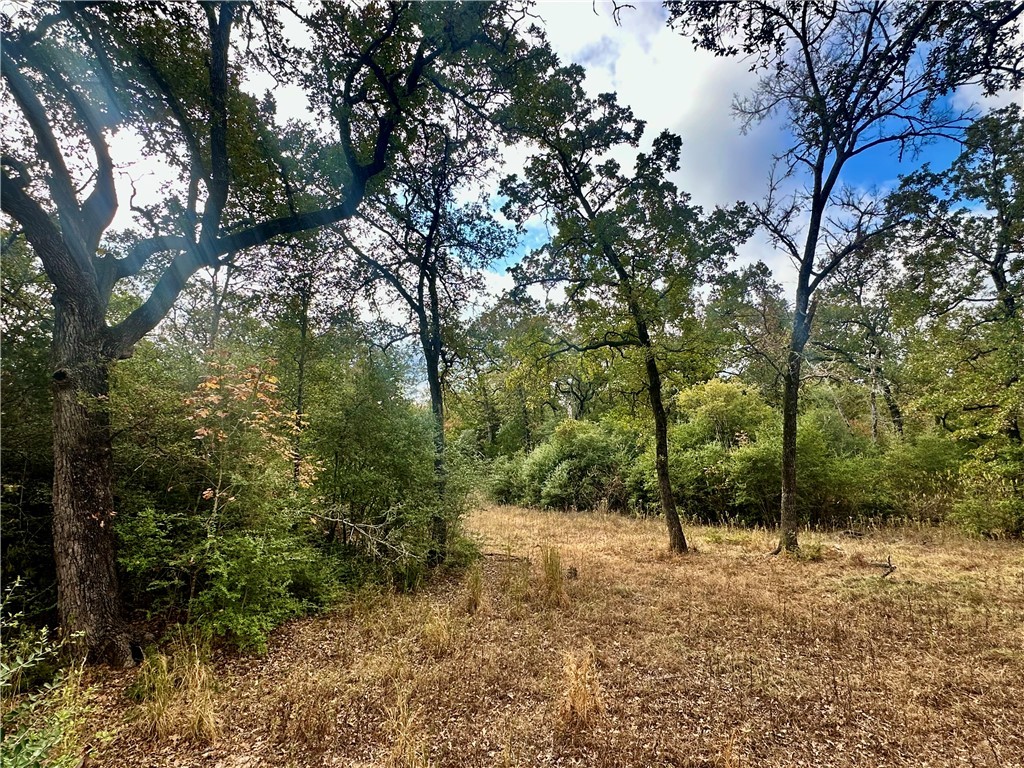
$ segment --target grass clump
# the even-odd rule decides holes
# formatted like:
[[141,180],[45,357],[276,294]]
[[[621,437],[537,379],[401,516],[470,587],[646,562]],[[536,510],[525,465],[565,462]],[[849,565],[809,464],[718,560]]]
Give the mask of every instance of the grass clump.
[[466,600],[465,605],[467,613],[471,615],[480,611],[484,603],[484,587],[483,570],[479,560],[472,565],[468,572],[466,580]]
[[449,611],[441,611],[439,612],[432,612],[430,617],[424,624],[421,631],[421,644],[430,655],[437,659],[442,658],[450,654],[454,645],[455,635],[455,629],[453,620]]
[[598,674],[593,647],[574,653],[564,652],[564,687],[557,715],[557,727],[561,733],[574,733],[584,730],[598,721],[605,711],[604,697]]
[[564,575],[561,562],[561,555],[558,549],[553,547],[541,547],[541,578],[543,602],[547,605],[553,607],[568,607],[569,599],[565,589],[564,580]]
[[213,744],[217,739],[219,732],[215,699],[216,688],[215,677],[207,661],[208,650],[204,643],[181,635],[175,642],[169,655],[157,652],[147,655],[140,666],[136,680],[129,693],[138,703],[136,717],[145,736],[153,740],[162,740],[175,736],[200,743]]
[[397,689],[395,704],[385,707],[385,727],[390,739],[391,747],[384,764],[388,768],[427,768],[431,765],[429,757],[429,745],[421,730],[417,715],[410,705],[410,690],[404,686]]

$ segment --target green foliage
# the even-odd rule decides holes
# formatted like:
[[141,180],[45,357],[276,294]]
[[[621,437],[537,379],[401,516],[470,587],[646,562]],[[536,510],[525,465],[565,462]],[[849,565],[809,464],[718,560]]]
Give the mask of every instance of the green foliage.
[[2,735],[0,742],[0,763],[7,768],[32,768],[43,765],[59,768],[78,765],[81,757],[84,722],[87,711],[80,666],[60,667],[60,656],[63,643],[54,637],[46,627],[39,628],[26,623],[21,612],[11,613],[11,597],[20,583],[16,581],[5,593],[0,613],[3,627],[3,642],[0,648],[0,688]]
[[[342,585],[356,586],[367,578],[385,578],[402,588],[412,588],[421,580],[430,516],[439,504],[432,483],[430,415],[403,400],[395,373],[368,360],[318,357],[305,386],[315,385],[303,436],[306,451],[295,474],[295,419],[283,409],[283,395],[270,363],[246,364],[252,353],[222,354],[204,365],[199,382],[187,391],[191,370],[178,370],[154,348],[143,348],[135,358],[119,367],[113,396],[116,414],[134,424],[118,444],[122,483],[117,527],[124,584],[134,608],[186,622],[247,649],[263,649],[268,632],[283,621],[327,605]],[[455,486],[471,473],[468,459],[456,465]]]
[[286,620],[326,605],[330,601],[332,581],[329,568],[323,556],[298,536],[290,536],[280,530],[265,530],[258,532],[235,532],[217,536],[195,564],[202,569],[202,587],[189,603],[190,620],[220,636],[228,638],[244,649],[264,650],[266,637],[270,630]]
[[[863,420],[847,421],[845,414],[862,416],[867,401],[854,393],[821,386],[809,390],[798,428],[798,511],[805,524],[840,527],[894,517],[935,522],[954,521],[990,535],[1014,535],[1017,506],[997,501],[1012,490],[1011,474],[995,480],[991,473],[971,483],[958,479],[964,452],[959,444],[930,430],[880,447],[867,437]],[[708,523],[775,524],[781,489],[781,427],[777,413],[763,401],[760,394],[736,381],[712,381],[686,389],[675,397],[681,419],[670,426],[670,474],[678,507],[691,519]],[[599,423],[563,421],[551,439],[529,453],[497,458],[490,465],[490,493],[496,501],[562,508],[593,508],[607,498],[612,508],[657,511],[658,494],[652,435],[635,419],[607,416]],[[980,489],[988,482],[988,494]]]
[[53,314],[49,289],[40,265],[26,245],[23,237],[12,238],[7,230],[0,232],[5,243],[0,261],[0,284],[3,300],[0,304],[0,418],[3,429],[0,452],[0,562],[4,579],[9,582],[20,576],[25,584],[8,599],[33,620],[53,620],[51,607],[56,603],[55,571],[53,566],[50,516],[53,475],[51,422],[50,349],[48,334],[52,332]]
[[516,457],[498,461],[498,470],[503,474],[492,483],[492,492],[498,500],[516,501],[559,509],[588,509],[603,505],[613,509],[623,509],[625,505],[625,480],[626,454],[622,441],[608,429],[592,423],[568,420],[559,425],[550,441],[537,447],[521,461]]
[[736,381],[726,381],[716,378],[682,391],[676,396],[676,403],[689,429],[680,429],[676,439],[684,445],[690,446],[713,440],[726,448],[742,443],[762,427],[772,416],[771,409],[763,400],[758,392]]
[[967,531],[987,537],[1021,537],[1024,533],[1024,463],[1019,461],[1014,464],[1004,461],[987,464],[975,458],[961,465],[961,479],[958,496],[948,518]]
[[526,479],[524,473],[525,454],[518,453],[510,456],[498,456],[491,462],[490,467],[488,490],[489,494],[494,501],[503,504],[527,503],[526,492]]

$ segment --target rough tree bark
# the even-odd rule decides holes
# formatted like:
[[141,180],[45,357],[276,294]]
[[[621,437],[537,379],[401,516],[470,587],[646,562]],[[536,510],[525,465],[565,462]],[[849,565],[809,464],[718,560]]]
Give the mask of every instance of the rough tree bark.
[[[667,416],[662,397],[661,375],[652,348],[648,345],[645,349],[645,365],[648,381],[651,408],[655,426],[655,445],[656,469],[661,505],[669,536],[669,549],[675,552],[686,552],[688,547],[676,507],[670,479],[669,469]],[[650,341],[645,326],[643,335]]]
[[108,357],[100,347],[102,320],[59,290],[54,294],[55,328],[52,347],[53,363],[53,445],[54,467],[53,504],[53,535],[58,587],[58,609],[61,626],[73,630],[72,643],[77,655],[105,660],[122,667],[132,661],[129,640],[123,629],[115,551],[113,486],[113,464],[108,403]]

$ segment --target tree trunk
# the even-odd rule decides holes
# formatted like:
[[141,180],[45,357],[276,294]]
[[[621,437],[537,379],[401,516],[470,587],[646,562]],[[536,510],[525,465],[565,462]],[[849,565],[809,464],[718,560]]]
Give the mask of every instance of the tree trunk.
[[791,349],[784,379],[783,410],[782,481],[780,525],[780,540],[776,552],[782,551],[793,552],[798,550],[798,518],[796,505],[797,473],[797,430],[798,398],[802,357],[802,351]]
[[669,465],[667,431],[667,415],[663,404],[660,372],[652,349],[648,346],[645,350],[650,402],[655,426],[656,469],[661,505],[669,535],[669,549],[674,552],[686,552],[688,548],[676,507],[669,472]]
[[88,321],[71,301],[63,301],[58,291],[55,298],[53,433],[54,475],[53,498],[53,536],[58,588],[58,612],[64,633],[72,639],[73,647],[88,659],[123,666],[131,662],[131,652],[121,613],[113,519],[113,468],[108,393],[108,360],[102,350],[102,325]]
[[895,431],[899,436],[903,436],[903,417],[902,412],[896,400],[888,383],[884,378],[880,378],[880,385],[886,405],[889,411],[891,420]]
[[432,547],[428,555],[428,563],[432,568],[447,559],[448,522],[443,509],[447,495],[445,462],[444,409],[443,394],[440,377],[440,341],[423,336],[423,350],[425,355],[430,398],[434,437],[434,469],[439,499],[442,506],[431,518],[431,531]]
[[299,341],[299,348],[296,362],[297,368],[296,374],[297,378],[294,425],[293,462],[293,484],[297,489],[301,483],[301,470],[303,457],[302,446],[302,437],[304,429],[304,408],[305,378],[310,318],[309,319],[310,297],[308,291],[303,291],[300,296]]
[[798,552],[797,475],[797,425],[800,379],[803,355],[810,333],[818,300],[809,301],[809,289],[802,287],[797,292],[795,313],[786,370],[784,375],[783,410],[782,481],[780,523],[780,540],[775,552]]

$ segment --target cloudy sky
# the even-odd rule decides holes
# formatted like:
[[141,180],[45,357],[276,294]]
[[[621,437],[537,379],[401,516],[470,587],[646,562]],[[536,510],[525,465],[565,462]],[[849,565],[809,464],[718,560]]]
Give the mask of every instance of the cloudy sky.
[[[687,38],[669,29],[660,0],[631,0],[634,7],[623,11],[618,26],[612,18],[610,2],[585,0],[539,0],[535,8],[554,48],[564,62],[578,62],[588,71],[586,85],[592,94],[612,91],[648,124],[647,137],[652,138],[666,128],[682,136],[683,143],[681,166],[673,180],[704,208],[758,200],[764,193],[773,155],[786,147],[786,131],[780,122],[762,123],[743,134],[730,109],[735,95],[749,93],[757,81],[743,61],[695,51]],[[932,147],[916,161],[899,164],[889,150],[883,147],[865,155],[846,169],[844,182],[862,187],[884,190],[925,160],[944,168],[956,154],[955,145]],[[765,260],[790,294],[793,270],[786,258],[776,253],[762,236],[756,236],[740,250],[741,261]],[[142,193],[158,194],[159,184],[168,174],[149,159],[133,168],[122,181],[121,200],[126,201],[131,197],[130,175]],[[309,106],[298,88],[276,90],[280,116],[302,115]],[[511,286],[511,279],[500,266],[485,275],[489,291],[496,294]],[[248,84],[252,92],[260,95],[275,84],[268,78],[255,78]],[[1020,92],[988,101],[986,107],[1023,99]],[[512,173],[525,156],[518,150],[507,153]],[[128,225],[132,216],[126,204],[119,213],[118,224]],[[525,244],[536,246],[545,233],[538,226]],[[965,92],[956,95],[958,106],[973,101],[976,94]],[[127,154],[135,151],[130,137],[124,137]]]
[[[595,10],[591,0],[540,0],[536,8],[554,48],[564,62],[574,61],[586,67],[588,88],[592,94],[613,91],[647,123],[649,138],[667,128],[683,137],[681,167],[673,180],[704,208],[760,199],[764,193],[773,155],[785,149],[787,135],[781,122],[766,122],[743,134],[730,109],[735,95],[749,93],[758,80],[743,61],[693,50],[690,40],[667,27],[667,13],[658,1],[632,0],[633,8],[622,12],[619,26],[612,20],[610,3],[599,1]],[[843,173],[846,184],[883,191],[925,161],[944,168],[956,155],[955,144],[929,147],[919,158],[899,163],[889,148],[881,147],[850,163]],[[764,260],[787,289],[794,271],[786,258],[776,253],[762,236],[757,236],[741,249],[741,261]],[[988,107],[1023,99],[1020,92],[985,101]],[[962,92],[955,97],[958,106],[978,101],[976,93]],[[509,283],[507,277],[495,275],[489,281],[495,289]]]

